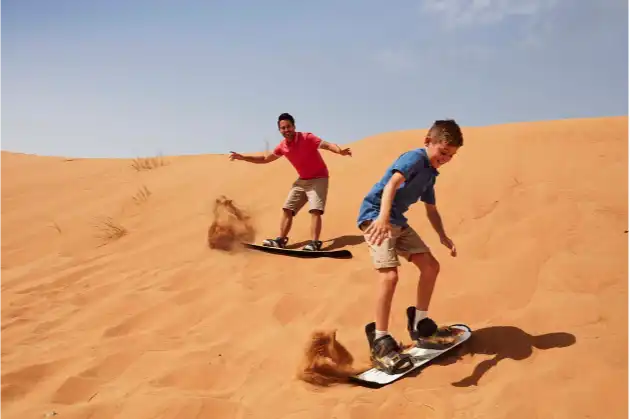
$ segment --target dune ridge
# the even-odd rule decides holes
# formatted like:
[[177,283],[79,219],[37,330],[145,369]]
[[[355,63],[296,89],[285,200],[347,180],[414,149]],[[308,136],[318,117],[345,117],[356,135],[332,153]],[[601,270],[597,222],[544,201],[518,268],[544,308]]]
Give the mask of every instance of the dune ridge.
[[[258,241],[277,235],[281,205],[296,174],[284,159],[264,166],[230,161],[224,155],[166,156],[145,165],[131,159],[73,159],[2,152],[2,418],[42,417],[55,414],[61,418],[361,418],[624,418],[628,416],[627,393],[628,117],[608,117],[464,128],[465,144],[455,159],[440,171],[436,198],[447,230],[458,247],[458,258],[450,258],[428,223],[421,207],[410,210],[409,219],[441,261],[442,268],[430,310],[437,322],[466,322],[476,333],[467,349],[393,385],[375,391],[342,382],[324,388],[300,380],[306,348],[315,331],[331,331],[358,367],[369,361],[363,326],[372,319],[376,277],[355,220],[361,198],[398,154],[420,145],[424,129],[383,134],[352,143],[353,158],[324,154],[331,173],[329,200],[322,231],[325,247],[351,249],[353,260],[299,259],[210,245],[212,224],[225,226],[231,211],[215,213],[217,202],[230,202],[248,218],[230,236]],[[404,308],[413,302],[417,274],[404,263],[393,307],[391,331],[398,340],[406,341]],[[308,238],[309,219],[299,213],[289,237],[295,247]]]

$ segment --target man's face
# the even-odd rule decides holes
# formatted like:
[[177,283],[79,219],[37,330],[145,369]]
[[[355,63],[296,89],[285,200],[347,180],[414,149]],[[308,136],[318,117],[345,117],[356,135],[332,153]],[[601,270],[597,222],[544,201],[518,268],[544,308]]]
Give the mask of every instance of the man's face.
[[428,156],[431,164],[436,169],[449,162],[453,157],[457,153],[458,147],[449,145],[443,142],[438,142],[432,143],[428,138],[425,142],[426,147]]
[[294,126],[290,121],[286,120],[282,120],[278,123],[278,127],[280,132],[283,136],[283,137],[287,139],[291,139],[294,137],[295,133],[295,128]]

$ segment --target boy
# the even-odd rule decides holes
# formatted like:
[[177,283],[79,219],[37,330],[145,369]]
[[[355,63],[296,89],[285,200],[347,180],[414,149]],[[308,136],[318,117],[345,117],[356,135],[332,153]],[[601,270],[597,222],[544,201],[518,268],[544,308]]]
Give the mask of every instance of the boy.
[[407,328],[411,338],[418,347],[439,349],[446,347],[452,342],[455,331],[448,328],[439,328],[427,313],[440,265],[423,241],[408,223],[404,215],[410,206],[419,200],[424,202],[428,219],[439,236],[441,243],[451,250],[451,256],[456,256],[455,246],[444,230],[436,204],[434,185],[439,173],[437,169],[451,160],[463,143],[463,136],[457,123],[452,120],[436,120],[428,132],[424,141],[425,147],[409,151],[401,155],[388,169],[380,181],[374,185],[362,202],[357,222],[368,244],[374,266],[379,272],[379,287],[375,321],[365,326],[372,359],[376,367],[390,373],[404,371],[405,365],[410,366],[409,358],[403,355],[397,342],[388,332],[391,305],[398,279],[399,253],[421,270],[417,291],[416,307],[407,307]]
[[308,201],[311,215],[311,242],[302,248],[303,250],[312,251],[320,251],[323,242],[319,240],[321,234],[322,222],[321,217],[325,209],[328,188],[329,172],[319,150],[324,149],[343,156],[352,156],[349,148],[342,149],[338,146],[324,141],[311,133],[303,132],[296,132],[294,119],[289,113],[282,113],[278,119],[278,129],[284,138],[275,148],[272,154],[265,156],[244,156],[232,151],[230,155],[230,160],[240,160],[259,164],[270,163],[284,155],[297,171],[299,178],[294,182],[283,206],[283,213],[280,226],[280,235],[274,239],[268,239],[263,242],[264,246],[285,248],[288,241],[288,234],[291,228],[293,218]]

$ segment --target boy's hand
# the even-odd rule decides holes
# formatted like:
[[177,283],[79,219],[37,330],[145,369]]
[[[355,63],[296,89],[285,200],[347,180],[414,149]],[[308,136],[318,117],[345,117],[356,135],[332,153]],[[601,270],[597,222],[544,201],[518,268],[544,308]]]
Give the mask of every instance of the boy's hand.
[[340,153],[339,154],[343,156],[352,156],[352,154],[350,148],[346,148],[344,149],[340,149]]
[[451,239],[446,236],[442,236],[440,240],[442,244],[451,250],[451,256],[453,256],[453,257],[457,256],[457,253],[455,245]]
[[238,153],[232,152],[231,150],[229,158],[231,161],[236,160],[243,160],[243,158],[244,156]]
[[370,244],[375,245],[379,245],[387,238],[391,238],[391,231],[392,227],[388,219],[382,219],[378,218],[366,229],[365,233],[368,237],[367,239]]

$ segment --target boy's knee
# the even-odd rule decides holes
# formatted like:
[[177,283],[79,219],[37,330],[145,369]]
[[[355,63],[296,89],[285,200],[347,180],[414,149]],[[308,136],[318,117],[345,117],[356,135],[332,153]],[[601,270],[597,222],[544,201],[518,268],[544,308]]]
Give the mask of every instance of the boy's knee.
[[438,260],[430,254],[429,253],[430,257],[428,263],[428,268],[431,270],[436,272],[436,273],[440,271],[440,264]]
[[398,281],[398,272],[396,268],[382,268],[384,269],[379,269],[380,274],[383,281],[394,284],[395,285]]
[[290,218],[292,218],[294,215],[294,211],[290,209],[286,208],[283,208],[284,215],[285,215]]
[[439,273],[440,269],[440,264],[438,260],[434,258],[433,257],[429,267],[429,269],[434,272],[435,272],[436,276]]
[[423,272],[431,272],[437,274],[440,270],[440,264],[438,260],[430,253],[422,253],[420,254],[416,254],[412,256],[412,262]]

